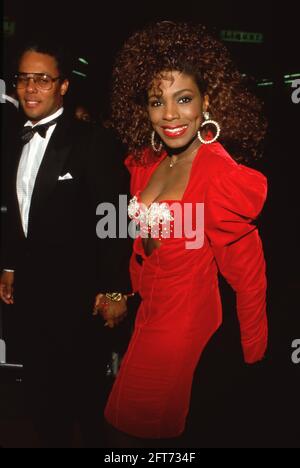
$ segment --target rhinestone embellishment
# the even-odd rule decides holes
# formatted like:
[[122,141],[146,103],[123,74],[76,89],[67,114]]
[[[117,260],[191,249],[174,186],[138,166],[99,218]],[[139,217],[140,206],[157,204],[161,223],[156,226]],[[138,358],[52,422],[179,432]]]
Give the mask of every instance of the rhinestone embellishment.
[[155,202],[148,208],[144,205],[138,202],[137,195],[130,200],[128,209],[128,213],[129,217],[140,225],[142,233],[147,233],[162,230],[166,234],[171,231],[166,226],[170,223],[174,221],[174,217],[172,216],[171,212],[167,203],[161,203]]

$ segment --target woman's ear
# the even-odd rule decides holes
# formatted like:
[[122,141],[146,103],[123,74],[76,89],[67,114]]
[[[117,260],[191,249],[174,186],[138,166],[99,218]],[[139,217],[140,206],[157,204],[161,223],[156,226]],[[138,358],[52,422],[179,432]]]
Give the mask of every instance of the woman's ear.
[[209,108],[209,96],[207,95],[204,96],[203,105],[203,112],[207,112]]

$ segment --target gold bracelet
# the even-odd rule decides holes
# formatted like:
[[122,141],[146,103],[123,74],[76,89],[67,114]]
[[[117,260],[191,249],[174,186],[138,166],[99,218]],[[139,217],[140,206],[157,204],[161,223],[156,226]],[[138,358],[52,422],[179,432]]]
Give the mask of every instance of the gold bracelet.
[[106,293],[105,296],[107,298],[114,302],[120,302],[123,298],[127,301],[129,297],[131,297],[135,296],[135,293],[125,294],[123,294],[119,292],[114,292],[112,293]]

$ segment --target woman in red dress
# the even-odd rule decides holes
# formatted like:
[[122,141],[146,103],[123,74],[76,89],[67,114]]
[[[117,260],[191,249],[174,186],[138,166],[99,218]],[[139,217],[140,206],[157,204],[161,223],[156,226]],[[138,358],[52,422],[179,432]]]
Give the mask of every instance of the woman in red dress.
[[137,316],[134,333],[106,407],[105,416],[110,425],[121,433],[131,436],[122,446],[136,446],[132,439],[174,439],[183,433],[189,409],[193,376],[204,347],[222,323],[222,311],[218,282],[218,271],[224,276],[236,293],[244,360],[251,364],[263,359],[267,344],[266,289],[265,263],[262,245],[255,222],[263,207],[267,191],[266,177],[241,163],[255,156],[266,131],[260,104],[244,85],[244,79],[234,67],[225,47],[206,32],[204,27],[178,23],[164,22],[149,27],[130,38],[119,55],[114,74],[113,103],[113,123],[131,152],[126,164],[131,174],[132,199],[129,206],[129,215],[140,228],[140,235],[136,238],[130,268],[134,291],[139,293],[142,300]]

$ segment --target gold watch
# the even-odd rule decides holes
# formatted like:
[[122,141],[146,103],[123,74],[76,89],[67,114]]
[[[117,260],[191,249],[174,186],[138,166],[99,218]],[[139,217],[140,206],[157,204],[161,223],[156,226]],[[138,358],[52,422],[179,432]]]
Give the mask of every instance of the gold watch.
[[114,302],[122,302],[120,301],[124,298],[126,302],[130,296],[131,297],[135,296],[135,293],[125,294],[123,294],[119,292],[115,292],[111,293],[106,293],[105,296],[107,298]]
[[116,292],[112,292],[114,293],[106,293],[105,296],[107,298],[114,302],[121,302],[121,301],[123,298],[124,297],[122,293]]

